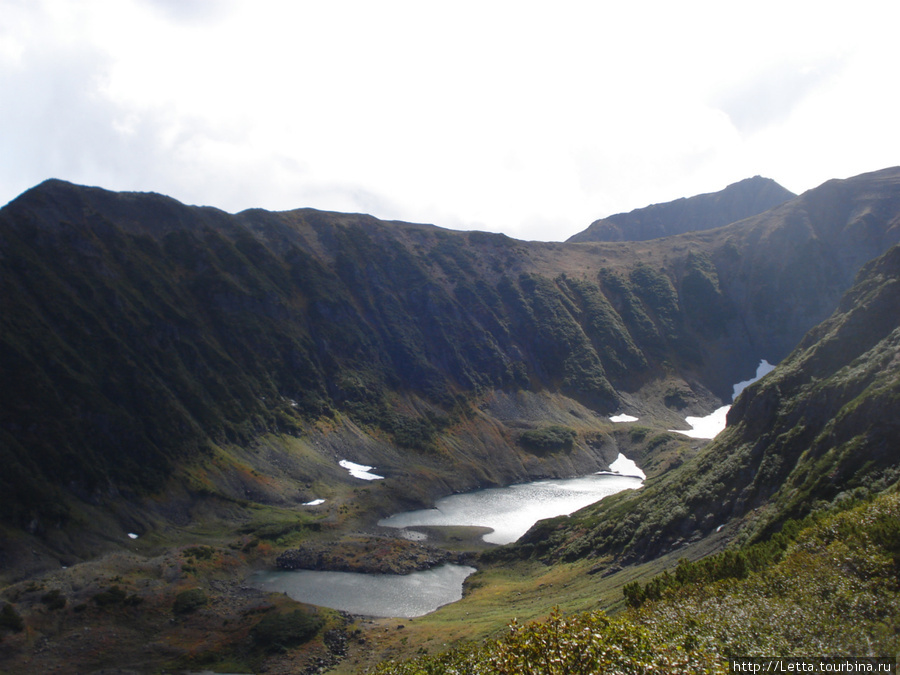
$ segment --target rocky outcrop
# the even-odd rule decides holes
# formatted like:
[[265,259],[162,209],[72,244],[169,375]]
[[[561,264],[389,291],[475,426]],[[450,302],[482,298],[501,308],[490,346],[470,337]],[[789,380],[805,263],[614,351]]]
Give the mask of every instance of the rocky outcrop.
[[374,536],[361,539],[322,543],[309,542],[300,547],[283,552],[276,558],[276,566],[289,571],[298,569],[383,574],[406,574],[417,571],[422,571],[449,562],[458,563],[467,562],[467,557],[440,549],[399,538]]

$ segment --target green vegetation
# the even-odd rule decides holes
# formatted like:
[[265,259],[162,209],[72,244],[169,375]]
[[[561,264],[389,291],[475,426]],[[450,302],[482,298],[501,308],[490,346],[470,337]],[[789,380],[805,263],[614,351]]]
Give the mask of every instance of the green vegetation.
[[254,645],[267,652],[281,652],[309,641],[319,630],[323,624],[322,618],[299,609],[286,613],[270,612],[251,631],[251,637]]
[[648,364],[644,355],[635,343],[624,322],[623,317],[618,314],[598,285],[587,280],[566,277],[561,279],[561,283],[579,309],[580,319],[587,335],[600,358],[606,372],[623,379],[645,370]]
[[[703,579],[705,570],[695,569],[694,578],[663,592],[661,601],[648,603],[634,614],[642,624],[664,616],[672,632],[692,633],[700,643],[713,644],[726,656],[759,654],[802,655],[814,652],[842,656],[874,654],[894,655],[900,646],[900,592],[897,550],[900,545],[897,524],[900,513],[900,496],[895,492],[847,510],[814,519],[794,536],[779,562],[761,565],[758,571],[746,574],[746,579],[726,578],[716,581]],[[746,557],[752,563],[753,546]]]
[[113,585],[105,590],[94,595],[92,599],[98,607],[104,607],[123,603],[127,597],[127,593],[117,585]]
[[658,632],[597,613],[565,616],[555,611],[546,621],[529,623],[521,626],[514,622],[510,625],[508,636],[484,644],[464,646],[452,651],[403,663],[384,663],[375,671],[379,675],[448,675],[462,673],[473,675],[512,675],[529,674],[554,675],[592,675],[596,673],[613,673],[634,674],[658,671],[675,674],[726,673],[728,668],[718,660],[715,653],[666,641]]
[[727,322],[735,316],[734,309],[722,292],[718,273],[712,261],[707,254],[691,250],[687,258],[687,269],[681,281],[681,297],[685,315],[693,327],[705,336],[714,338],[719,337],[725,333]]
[[[900,246],[868,266],[835,314],[815,330],[775,371],[740,395],[729,414],[729,427],[695,456],[656,479],[647,481],[641,491],[619,493],[571,516],[540,522],[521,542],[530,554],[551,561],[606,555],[650,559],[712,532],[720,525],[739,519],[740,539],[761,542],[780,530],[786,521],[802,518],[819,504],[878,494],[898,480],[900,469],[896,452],[896,430],[890,421],[900,395],[900,364],[895,357],[900,347],[900,282]],[[658,442],[644,436],[645,448]]]
[[[399,503],[426,503],[435,492],[526,474],[575,471],[620,443],[653,475],[640,490],[617,495],[568,517],[541,522],[519,545],[490,551],[484,564],[512,561],[513,571],[490,567],[468,587],[485,609],[467,635],[485,635],[504,623],[502,591],[521,593],[528,618],[546,615],[549,601],[517,572],[572,585],[573,611],[625,604],[617,592],[623,583],[630,608],[619,616],[553,614],[546,622],[515,627],[490,647],[422,661],[425,670],[468,653],[477,669],[535,670],[719,668],[719,659],[738,650],[863,649],[856,636],[896,653],[897,517],[882,497],[900,478],[895,413],[900,403],[900,248],[867,265],[833,317],[818,326],[864,261],[882,245],[899,209],[896,172],[808,195],[770,216],[721,230],[632,246],[541,244],[317,211],[228,213],[184,206],[157,195],[119,195],[51,181],[0,209],[0,464],[0,517],[24,575],[50,564],[67,594],[34,585],[7,594],[0,619],[5,630],[28,630],[19,656],[67,630],[69,613],[101,624],[152,622],[157,634],[204,621],[219,637],[207,643],[184,634],[173,648],[185,657],[250,650],[262,662],[320,631],[316,618],[283,605],[244,605],[219,626],[223,592],[215,581],[312,538],[323,546]],[[771,376],[745,392],[733,406],[727,432],[705,446],[665,432],[671,415],[726,391],[732,380],[723,365],[785,354],[806,336]],[[124,556],[103,561],[110,566],[144,566],[138,575],[101,574],[77,588],[57,562],[93,556],[105,547],[121,547]],[[345,448],[369,450],[389,479],[357,490],[333,460]],[[648,412],[638,425],[613,431],[600,417],[628,403]],[[146,555],[167,548],[163,593],[144,585]],[[732,548],[717,556],[681,564],[646,582],[683,548],[697,556],[727,542]],[[468,620],[451,608],[433,623]],[[125,540],[125,526],[141,527],[139,541]],[[876,236],[852,246],[861,225]],[[299,506],[313,497],[327,498],[319,509]],[[128,610],[144,600],[154,611]]]
[[[659,243],[637,256],[633,250],[580,247],[572,262],[562,245],[524,244],[496,234],[462,233],[309,210],[275,214],[258,210],[236,215],[185,206],[159,195],[122,195],[49,181],[4,207],[0,216],[2,256],[0,310],[0,380],[8,384],[0,394],[0,519],[37,532],[73,519],[72,498],[95,503],[112,494],[149,495],[162,489],[174,472],[228,444],[246,447],[267,433],[301,436],[313,425],[344,413],[405,450],[435,452],[451,409],[493,389],[561,392],[605,414],[620,406],[620,391],[634,392],[661,376],[718,378],[703,352],[711,344],[735,357],[745,346],[724,339],[733,319],[749,320],[759,297],[743,288],[748,270],[731,271],[719,258],[750,265],[751,236],[736,232],[718,241],[710,234],[669,250]],[[766,280],[766,301],[778,316],[791,314],[797,299],[778,290],[798,272],[792,268]],[[795,342],[810,326],[767,320],[764,332]],[[802,247],[808,268],[832,259],[825,249]],[[830,299],[847,285],[852,269],[827,285]],[[886,205],[889,197],[868,188],[867,198]],[[791,224],[778,221],[769,227],[781,232]]]
[[208,603],[208,597],[202,588],[192,588],[180,592],[176,595],[173,606],[173,612],[177,615],[182,615],[191,613],[204,606]]
[[66,597],[61,592],[59,589],[53,589],[42,596],[41,601],[49,610],[57,610],[65,608],[67,601]]
[[557,611],[544,620],[520,626],[514,620],[506,636],[485,642],[462,645],[450,651],[399,663],[383,663],[377,671],[382,675],[438,675],[456,673],[525,673],[584,674],[602,672],[643,673],[655,670],[678,673],[728,672],[728,658],[743,656],[805,656],[821,653],[834,656],[895,655],[900,647],[900,497],[895,491],[866,502],[792,523],[778,538],[737,551],[729,551],[696,562],[679,564],[674,573],[661,575],[645,585],[627,584],[624,593],[634,608],[612,617],[596,612],[565,616]]
[[548,452],[571,449],[573,444],[577,437],[577,433],[572,429],[559,425],[551,425],[540,428],[523,432],[519,437],[519,441],[522,445],[530,450],[538,452]]
[[4,603],[2,609],[0,609],[0,628],[16,632],[21,632],[24,628],[24,622],[22,618],[11,603]]
[[[120,605],[133,606],[140,604],[142,601],[141,597],[135,594],[130,595],[118,585],[114,584],[105,590],[93,595],[92,599],[97,607],[106,608]],[[52,591],[49,595],[53,599]]]

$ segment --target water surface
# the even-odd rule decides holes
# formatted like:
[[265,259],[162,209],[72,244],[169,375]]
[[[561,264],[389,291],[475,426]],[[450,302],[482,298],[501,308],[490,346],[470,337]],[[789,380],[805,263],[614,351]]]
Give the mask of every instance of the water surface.
[[[569,479],[546,480],[449,496],[436,502],[436,508],[397,514],[378,522],[383,526],[399,528],[421,525],[483,526],[493,530],[483,537],[488,542],[500,544],[515,541],[538,520],[570,513],[624,489],[641,487],[643,481],[639,477],[604,473]],[[248,579],[247,584],[265,591],[286,593],[295,600],[345,611],[358,615],[411,618],[429,613],[441,606],[461,599],[463,580],[475,571],[471,566],[443,565],[426,571],[402,575],[376,574],[302,570],[257,572]],[[612,465],[622,471],[641,473],[636,465],[621,455]],[[403,534],[413,538],[421,534],[406,529]]]
[[379,521],[380,526],[403,528],[421,525],[434,526],[489,526],[493,531],[484,536],[484,541],[503,545],[517,540],[538,520],[568,514],[624,489],[640,488],[642,481],[639,477],[595,474],[577,478],[546,480],[449,496],[437,501],[434,509],[417,510],[394,515]]
[[284,592],[297,601],[331,608],[365,616],[411,618],[429,613],[444,605],[462,599],[462,581],[476,570],[472,567],[446,564],[429,570],[405,575],[377,574],[302,570],[257,572],[247,579],[248,585],[269,592]]

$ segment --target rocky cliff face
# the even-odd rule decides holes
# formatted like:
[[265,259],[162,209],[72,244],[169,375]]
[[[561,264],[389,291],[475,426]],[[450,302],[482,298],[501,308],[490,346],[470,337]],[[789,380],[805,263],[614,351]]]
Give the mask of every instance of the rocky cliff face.
[[567,241],[571,243],[597,241],[642,241],[695,231],[712,229],[762,213],[797,196],[770,179],[757,176],[730,185],[718,192],[705,194],[647,207],[597,220],[585,230],[572,236]]
[[[265,436],[281,435],[305,442],[310,460],[289,479],[304,484],[324,475],[322,451],[378,464],[395,475],[410,471],[445,490],[535,476],[593,470],[615,457],[615,440],[605,416],[624,408],[664,427],[717,406],[733,383],[751,374],[759,358],[781,360],[810,327],[827,316],[862,264],[900,238],[900,169],[826,184],[766,214],[715,230],[638,243],[548,244],[304,209],[277,214],[253,209],[233,216],[213,209],[188,207],[160,195],[112,193],[49,180],[0,210],[0,381],[0,450],[5,470],[0,487],[3,519],[21,524],[66,518],[68,499],[99,503],[158,491],[190,461],[207,461],[224,447],[248,448]],[[249,471],[276,471],[275,465],[250,454],[241,474],[220,469],[221,480],[202,489],[276,500],[279,492]],[[536,454],[518,441],[522,433],[551,423],[576,432],[571,448]]]

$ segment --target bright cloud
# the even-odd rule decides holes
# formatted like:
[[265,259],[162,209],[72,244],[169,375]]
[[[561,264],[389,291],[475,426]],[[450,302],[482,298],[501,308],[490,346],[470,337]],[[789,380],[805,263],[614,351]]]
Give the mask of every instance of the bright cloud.
[[684,3],[493,2],[440,4],[393,0],[376,3],[349,0],[321,3],[276,0],[81,0],[6,0],[0,34],[0,139],[0,204],[49,176],[116,189],[160,191],[181,200],[235,211],[256,206],[278,210],[307,206],[464,228],[503,231],[518,238],[564,239],[603,215],[712,190],[754,174],[769,176],[798,192],[825,181],[900,163],[900,135],[895,134],[899,95],[892,83],[898,48],[891,32],[900,16],[895,2],[871,0],[837,8],[813,2],[757,2],[753,6],[695,0]]

